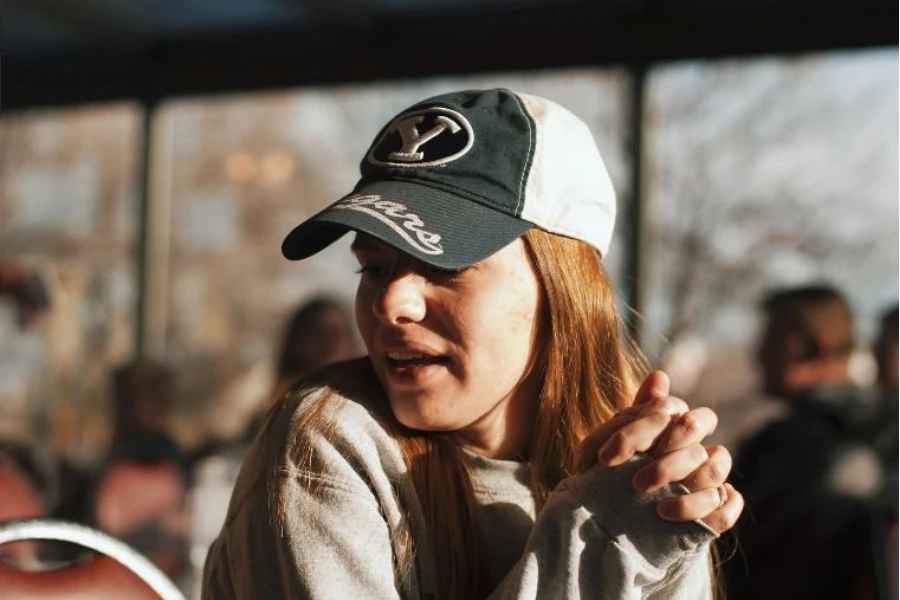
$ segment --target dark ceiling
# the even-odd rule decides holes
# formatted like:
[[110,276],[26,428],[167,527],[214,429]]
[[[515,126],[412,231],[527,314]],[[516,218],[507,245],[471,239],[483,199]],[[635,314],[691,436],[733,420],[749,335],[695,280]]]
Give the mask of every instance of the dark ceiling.
[[281,88],[315,84],[556,67],[617,64],[642,65],[671,60],[787,53],[898,45],[898,3],[879,0],[270,0],[0,0],[0,49],[2,56],[0,100],[5,111],[132,98],[150,102],[168,97]]

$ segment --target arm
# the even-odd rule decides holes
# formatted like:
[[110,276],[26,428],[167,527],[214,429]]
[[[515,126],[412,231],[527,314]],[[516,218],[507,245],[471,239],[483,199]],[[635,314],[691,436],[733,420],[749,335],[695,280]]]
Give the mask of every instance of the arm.
[[670,522],[659,519],[653,506],[660,500],[686,491],[669,486],[642,495],[633,489],[630,478],[649,461],[649,457],[638,457],[615,469],[596,464],[583,473],[568,478],[552,493],[538,517],[522,558],[493,594],[494,599],[557,598],[581,598],[624,599],[657,598],[696,600],[711,597],[711,573],[709,567],[709,542],[717,536],[712,529],[699,522]]

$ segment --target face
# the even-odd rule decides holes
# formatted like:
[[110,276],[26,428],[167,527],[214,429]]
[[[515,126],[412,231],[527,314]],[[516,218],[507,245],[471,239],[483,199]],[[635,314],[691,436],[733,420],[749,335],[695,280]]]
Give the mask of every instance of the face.
[[806,337],[786,320],[773,315],[767,321],[760,345],[758,357],[762,368],[764,392],[774,396],[790,396],[809,388],[809,359],[805,342]]
[[527,443],[537,398],[537,378],[531,368],[537,333],[541,299],[540,285],[521,238],[483,261],[455,273],[434,268],[361,233],[351,247],[360,264],[361,277],[356,300],[356,314],[360,332],[376,372],[385,389],[394,415],[404,426],[419,430],[456,432],[471,450],[490,456],[515,455]]

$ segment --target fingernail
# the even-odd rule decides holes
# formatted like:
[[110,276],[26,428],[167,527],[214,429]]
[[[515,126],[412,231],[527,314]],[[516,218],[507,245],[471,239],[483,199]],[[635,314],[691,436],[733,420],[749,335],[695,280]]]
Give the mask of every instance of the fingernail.
[[613,466],[612,463],[616,457],[617,453],[616,449],[610,446],[604,446],[599,453],[599,460],[604,463],[610,466]]
[[664,499],[657,503],[656,510],[658,516],[664,520],[671,521],[680,521],[673,512],[673,508],[670,499]]

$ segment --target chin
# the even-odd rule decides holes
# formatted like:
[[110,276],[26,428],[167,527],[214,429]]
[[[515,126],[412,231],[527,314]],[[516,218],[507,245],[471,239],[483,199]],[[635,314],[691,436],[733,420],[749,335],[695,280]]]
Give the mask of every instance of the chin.
[[396,419],[404,426],[410,429],[419,431],[436,432],[446,432],[458,430],[462,425],[445,415],[424,413],[422,411],[410,410],[407,405],[399,406],[392,400],[391,405],[392,411]]

